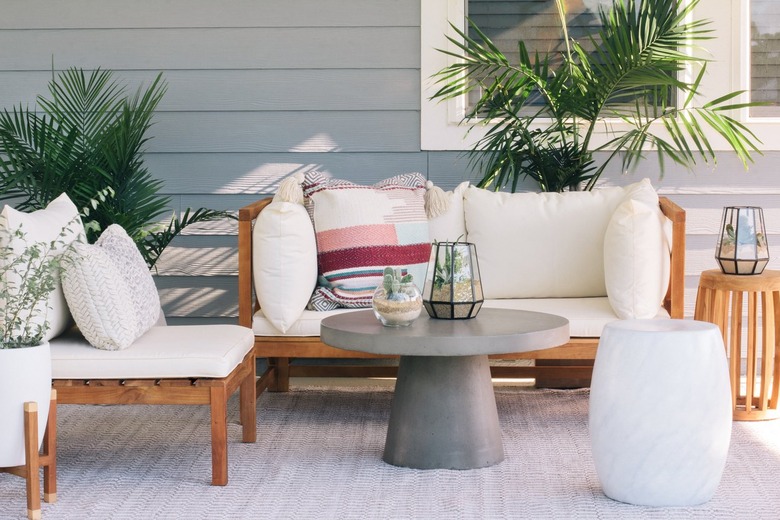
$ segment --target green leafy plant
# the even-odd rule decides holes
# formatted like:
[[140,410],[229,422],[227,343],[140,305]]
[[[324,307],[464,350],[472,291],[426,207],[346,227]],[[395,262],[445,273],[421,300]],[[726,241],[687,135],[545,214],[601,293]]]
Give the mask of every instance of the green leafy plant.
[[50,242],[35,242],[27,244],[23,251],[18,255],[10,245],[11,241],[26,242],[27,235],[21,227],[9,231],[7,226],[0,226],[1,232],[6,235],[0,237],[0,303],[2,305],[2,318],[0,322],[0,349],[20,348],[39,345],[48,329],[49,325],[46,315],[48,310],[47,302],[56,285],[60,272],[62,255],[52,253],[65,247],[63,239],[71,225],[76,225],[75,221],[63,228],[57,237]]
[[87,74],[83,69],[71,68],[56,75],[49,83],[49,98],[38,96],[36,110],[21,105],[0,112],[0,200],[13,199],[15,207],[24,211],[39,209],[65,191],[79,208],[88,208],[84,220],[90,222],[87,231],[88,240],[93,243],[104,229],[114,223],[121,225],[134,240],[150,268],[173,238],[190,224],[229,217],[228,213],[201,208],[193,212],[188,209],[180,216],[174,215],[165,223],[162,217],[170,211],[170,197],[161,195],[162,181],[155,179],[145,166],[143,155],[154,113],[167,88],[160,73],[147,88],[130,95],[125,87],[113,79],[113,72],[99,69]]
[[454,242],[441,242],[434,241],[434,246],[441,244],[444,251],[444,259],[437,258],[434,263],[433,284],[434,288],[441,289],[446,286],[451,286],[455,282],[460,281],[458,274],[459,272],[462,279],[463,261],[463,254],[459,248],[459,244],[466,244],[458,241],[460,237]]
[[[519,60],[515,64],[469,19],[475,38],[453,26],[458,36],[448,38],[458,51],[440,51],[454,57],[457,61],[434,75],[440,87],[432,98],[442,100],[466,95],[478,88],[480,96],[465,120],[481,117],[488,130],[471,151],[471,166],[481,172],[479,187],[516,190],[519,181],[527,177],[536,181],[542,190],[592,189],[609,163],[621,154],[623,169],[633,169],[649,147],[656,150],[662,173],[665,158],[691,169],[698,157],[706,162],[715,161],[715,154],[704,129],[708,127],[721,136],[746,166],[759,141],[747,127],[729,115],[729,111],[759,103],[740,103],[735,100],[742,92],[731,92],[700,106],[696,105],[708,61],[685,52],[686,47],[710,38],[709,20],[692,20],[691,14],[700,1],[660,0],[615,0],[610,10],[599,9],[600,28],[596,36],[580,41],[569,38],[564,1],[556,0],[566,51],[532,56],[523,40],[518,42]],[[593,139],[599,128],[607,129],[607,143],[595,145]],[[692,81],[681,79],[686,68],[699,69]],[[598,165],[593,156],[600,151],[607,156]],[[611,120],[628,126],[617,129],[609,124]],[[596,51],[587,52],[586,43]]]

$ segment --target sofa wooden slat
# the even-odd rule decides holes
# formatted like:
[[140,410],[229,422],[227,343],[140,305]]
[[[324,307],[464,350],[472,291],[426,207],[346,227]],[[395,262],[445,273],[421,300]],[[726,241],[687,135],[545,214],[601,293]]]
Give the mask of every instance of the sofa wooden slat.
[[[288,336],[256,336],[254,349],[256,357],[269,359],[266,372],[256,386],[258,394],[264,390],[285,391],[289,389],[289,377],[298,374],[310,376],[332,373],[332,369],[324,367],[318,371],[317,367],[309,366],[303,369],[290,364],[290,360],[302,358],[315,359],[361,359],[378,357],[369,354],[345,351],[324,345],[317,336],[298,337]],[[504,359],[529,359],[538,360],[538,366],[502,367],[501,372],[509,373],[514,370],[518,377],[535,377],[539,386],[566,386],[565,381],[570,379],[575,387],[589,383],[599,337],[572,337],[569,343],[557,348],[500,356]],[[259,308],[254,292],[252,265],[252,228],[254,221],[260,213],[273,199],[266,198],[239,209],[238,244],[239,324],[251,328],[254,314]],[[670,258],[670,282],[663,304],[671,318],[682,318],[684,310],[685,210],[666,197],[659,197],[659,205],[662,212],[672,222],[672,250]],[[376,367],[368,366],[348,371],[350,375],[360,376],[370,374]]]

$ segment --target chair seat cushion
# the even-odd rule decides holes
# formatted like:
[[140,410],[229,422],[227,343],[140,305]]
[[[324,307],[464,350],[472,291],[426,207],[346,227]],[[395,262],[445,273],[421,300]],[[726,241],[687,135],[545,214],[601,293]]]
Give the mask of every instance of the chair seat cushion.
[[201,377],[218,378],[226,377],[239,364],[253,347],[254,337],[250,329],[236,325],[212,325],[155,326],[140,337],[129,347],[123,350],[110,351],[93,348],[75,329],[51,340],[52,379],[144,379]]
[[[504,299],[486,300],[482,308],[495,308],[514,309],[548,313],[566,317],[570,322],[570,336],[575,337],[598,338],[606,324],[619,319],[606,297],[594,297],[590,298],[556,298],[534,299]],[[353,309],[340,309],[326,312],[305,310],[298,321],[294,323],[284,336],[319,336],[321,320],[331,315],[353,311]],[[260,310],[255,315],[253,321],[254,334],[258,336],[280,336],[279,331],[265,318]],[[669,318],[669,314],[661,307],[655,318]]]

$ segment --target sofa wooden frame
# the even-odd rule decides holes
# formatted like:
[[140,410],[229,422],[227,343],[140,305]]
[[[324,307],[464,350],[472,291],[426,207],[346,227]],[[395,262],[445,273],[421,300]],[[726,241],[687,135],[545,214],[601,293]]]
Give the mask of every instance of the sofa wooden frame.
[[[321,359],[351,359],[389,357],[342,350],[323,344],[318,336],[295,337],[281,336],[255,336],[254,350],[256,358],[268,358],[268,366],[257,382],[256,389],[258,396],[263,390],[288,391],[290,377],[322,376],[333,377],[361,376],[366,377],[393,377],[397,368],[392,366],[304,365],[291,365],[290,360],[298,358]],[[495,366],[491,368],[494,377],[536,378],[538,386],[566,387],[589,386],[599,338],[573,337],[567,344],[555,348],[493,357],[504,359],[533,359],[535,366]],[[254,313],[259,309],[253,286],[252,229],[255,219],[273,199],[265,198],[240,209],[238,213],[238,272],[239,324],[251,328]],[[666,197],[660,197],[660,208],[672,224],[672,243],[670,284],[663,304],[672,318],[682,318],[684,310],[685,211]]]
[[60,404],[90,404],[209,405],[211,422],[212,485],[226,485],[228,481],[227,424],[227,403],[231,395],[238,389],[240,393],[240,419],[242,426],[242,442],[251,443],[256,442],[256,391],[255,386],[256,366],[254,353],[250,351],[238,365],[225,378],[172,378],[150,379],[55,379],[53,383]]

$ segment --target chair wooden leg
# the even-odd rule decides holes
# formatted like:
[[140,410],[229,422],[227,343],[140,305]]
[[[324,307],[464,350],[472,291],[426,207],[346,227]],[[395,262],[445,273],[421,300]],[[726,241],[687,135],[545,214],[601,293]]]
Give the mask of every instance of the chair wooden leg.
[[276,372],[275,370],[276,377],[274,382],[271,386],[270,390],[276,392],[285,392],[289,391],[289,362],[290,362],[289,358],[269,358],[268,362],[275,366]]
[[51,394],[51,398],[47,423],[43,444],[43,454],[46,460],[43,471],[43,488],[44,492],[43,497],[44,501],[48,503],[54,503],[57,499],[57,490],[56,477],[57,473],[56,460],[57,416],[56,406],[57,402],[56,397],[56,390],[52,389]]
[[27,504],[27,515],[30,520],[39,520],[41,517],[39,459],[38,446],[38,407],[36,402],[26,402],[24,406],[25,463],[24,470],[26,482]]
[[228,479],[227,438],[227,392],[225,386],[213,386],[210,390],[211,430],[212,464],[212,485],[227,485]]
[[256,403],[257,401],[255,388],[256,370],[256,365],[254,356],[250,356],[249,363],[250,372],[241,383],[239,396],[240,404],[240,417],[242,425],[242,441],[246,443],[254,443],[256,440]]

